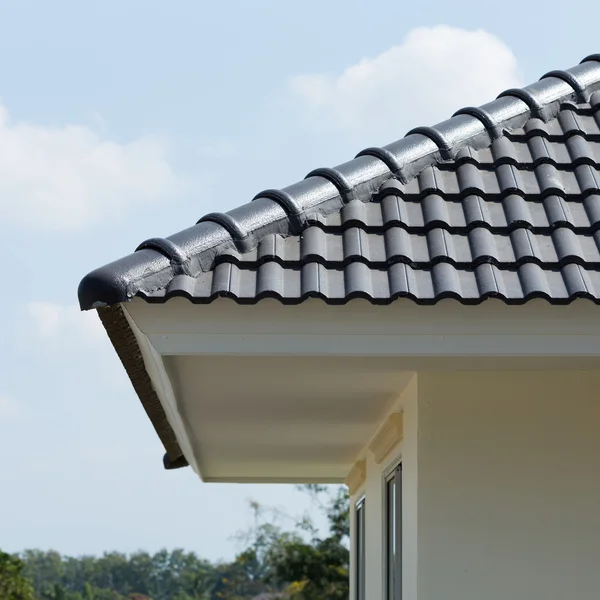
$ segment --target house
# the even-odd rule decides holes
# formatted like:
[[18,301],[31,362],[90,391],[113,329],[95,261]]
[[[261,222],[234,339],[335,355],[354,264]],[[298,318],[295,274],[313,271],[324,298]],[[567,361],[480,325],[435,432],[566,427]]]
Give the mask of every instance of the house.
[[96,310],[162,443],[166,469],[189,466],[207,482],[346,482],[351,492],[352,600],[568,600],[600,599],[600,207],[600,54],[567,71],[553,71],[526,88],[509,90],[481,108],[465,108],[435,127],[419,127],[385,148],[368,148],[340,167],[315,169],[302,181],[281,190],[269,189],[231,212],[207,214],[194,225],[166,239],[148,238],[135,252],[87,275],[79,287],[80,308]]

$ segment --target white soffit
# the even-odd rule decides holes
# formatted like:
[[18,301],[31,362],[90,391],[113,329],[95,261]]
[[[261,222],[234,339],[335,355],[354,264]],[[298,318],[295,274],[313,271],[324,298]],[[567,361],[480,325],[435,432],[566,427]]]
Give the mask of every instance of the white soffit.
[[375,434],[415,371],[484,368],[597,368],[600,349],[600,325],[596,306],[584,301],[568,306],[552,306],[540,300],[518,307],[491,300],[479,306],[465,306],[451,299],[430,307],[402,301],[390,306],[376,306],[361,300],[342,306],[329,306],[316,299],[294,307],[267,300],[249,307],[225,300],[199,306],[178,298],[161,305],[151,305],[137,299],[123,306],[134,327],[152,381],[186,458],[205,481],[264,481],[269,482],[344,481],[359,452]]
[[175,390],[178,410],[189,434],[200,471],[207,480],[236,480],[240,477],[281,480],[318,478],[342,481],[366,441],[371,438],[383,419],[412,378],[412,374],[398,370],[395,359],[390,357],[349,357],[231,356],[184,355],[163,357],[163,363]]

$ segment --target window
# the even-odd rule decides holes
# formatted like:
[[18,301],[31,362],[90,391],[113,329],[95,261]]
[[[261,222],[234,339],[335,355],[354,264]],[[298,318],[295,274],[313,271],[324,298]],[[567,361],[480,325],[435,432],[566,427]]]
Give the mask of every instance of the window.
[[402,466],[400,463],[386,480],[386,542],[387,584],[387,600],[401,600],[402,596]]
[[356,600],[366,600],[365,585],[365,501],[363,498],[356,506],[356,592]]

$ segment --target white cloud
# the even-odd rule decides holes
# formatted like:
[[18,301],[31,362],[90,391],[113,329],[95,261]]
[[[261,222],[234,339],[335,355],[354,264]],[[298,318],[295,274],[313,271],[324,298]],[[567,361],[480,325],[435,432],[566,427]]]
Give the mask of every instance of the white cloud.
[[88,127],[73,125],[58,127],[47,127],[23,123],[11,123],[6,107],[0,103],[0,219],[31,228],[59,231],[81,229],[104,219],[112,219],[121,215],[129,208],[171,196],[179,184],[167,158],[167,150],[163,141],[153,136],[143,137],[124,144],[104,139]]
[[28,312],[32,322],[34,334],[53,345],[68,346],[95,346],[108,339],[96,311],[88,311],[82,312],[76,305],[66,306],[49,302],[30,302],[28,306]]
[[364,143],[386,144],[400,138],[410,129],[419,125],[431,125],[450,117],[455,110],[467,105],[477,105],[493,100],[502,90],[522,84],[518,63],[510,49],[498,38],[484,30],[468,31],[443,25],[412,29],[402,43],[387,50],[375,58],[364,58],[359,63],[346,68],[340,75],[324,74],[297,75],[289,82],[293,97],[299,101],[310,122],[321,130],[340,130]]

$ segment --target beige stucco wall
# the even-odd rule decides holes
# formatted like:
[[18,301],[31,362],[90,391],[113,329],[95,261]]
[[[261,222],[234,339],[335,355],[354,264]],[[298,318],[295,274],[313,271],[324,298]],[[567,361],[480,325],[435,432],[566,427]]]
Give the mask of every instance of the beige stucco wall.
[[404,600],[566,600],[597,600],[600,596],[600,374],[593,372],[473,372],[419,373],[391,411],[404,410],[404,438],[382,464],[376,464],[367,446],[360,457],[367,461],[367,479],[351,500],[366,496],[367,598],[384,599],[383,472],[403,458]]
[[418,415],[418,599],[449,600],[543,600],[558,599],[597,600],[600,596],[600,376],[593,372],[473,373],[419,374]]

